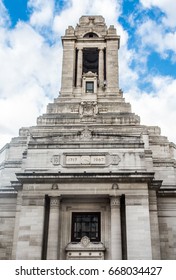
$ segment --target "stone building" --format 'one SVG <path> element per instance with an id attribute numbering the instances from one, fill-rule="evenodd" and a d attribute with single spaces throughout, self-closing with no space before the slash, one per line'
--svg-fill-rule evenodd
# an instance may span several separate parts
<path id="1" fill-rule="evenodd" d="M 62 38 L 63 48 L 63 57 L 61 91 L 59 97 L 55 99 L 53 103 L 48 105 L 46 113 L 38 118 L 36 126 L 20 129 L 19 135 L 1 149 L 0 156 L 0 259 L 7 259 L 141 259 L 176 259 L 176 145 L 168 141 L 166 137 L 161 136 L 159 127 L 141 125 L 139 117 L 131 112 L 131 106 L 123 99 L 123 92 L 119 89 L 118 52 L 120 45 L 120 39 L 114 26 L 107 27 L 102 16 L 82 16 L 75 28 L 69 26 Z"/>

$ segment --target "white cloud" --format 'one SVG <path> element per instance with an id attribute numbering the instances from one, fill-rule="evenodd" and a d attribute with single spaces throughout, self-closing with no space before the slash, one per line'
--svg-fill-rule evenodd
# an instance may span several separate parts
<path id="1" fill-rule="evenodd" d="M 106 24 L 108 25 L 117 23 L 117 19 L 120 13 L 120 1 L 112 0 L 98 0 L 94 1 L 90 0 L 86 0 L 82 1 L 78 0 L 68 0 L 67 3 L 66 7 L 60 14 L 55 16 L 53 26 L 53 30 L 58 34 L 63 34 L 63 33 L 68 26 L 68 25 L 72 25 L 74 26 L 79 22 L 79 18 L 83 15 L 87 14 L 92 15 L 100 15 L 104 16 L 106 20 Z"/>
<path id="2" fill-rule="evenodd" d="M 58 51 L 59 51 L 59 46 L 57 45 L 58 49 L 56 49 L 56 46 L 52 48 L 47 45 L 44 40 L 42 36 L 37 33 L 27 24 L 19 23 L 15 29 L 4 32 L 4 37 L 2 38 L 0 43 L 2 47 L 0 53 L 1 66 L 4 68 L 0 76 L 0 81 L 2 96 L 7 97 L 18 94 L 18 90 L 25 86 L 26 83 L 33 81 L 39 84 L 44 87 L 51 83 L 55 87 L 57 80 L 56 70 L 58 65 L 58 61 L 54 61 Z"/>
<path id="3" fill-rule="evenodd" d="M 176 25 L 175 17 L 176 5 L 176 1 L 174 0 L 140 0 L 140 1 L 144 7 L 149 8 L 153 7 L 157 7 L 162 10 L 165 14 L 165 17 L 163 19 L 163 23 L 168 26 L 173 27 L 175 27 Z"/>
<path id="4" fill-rule="evenodd" d="M 31 26 L 32 25 L 38 27 L 42 27 L 51 25 L 52 23 L 53 18 L 54 14 L 54 0 L 29 0 L 28 3 L 28 7 L 32 9 L 32 13 L 30 19 Z"/>
<path id="5" fill-rule="evenodd" d="M 162 25 L 158 25 L 154 20 L 148 20 L 142 24 L 138 27 L 137 34 L 140 35 L 141 39 L 142 39 L 143 47 L 147 46 L 147 45 L 152 47 L 164 57 L 165 56 L 167 56 L 167 51 L 171 51 L 174 53 L 176 53 L 176 32 L 166 32 Z"/>
<path id="6" fill-rule="evenodd" d="M 131 88 L 136 88 L 137 84 L 138 77 L 138 73 L 134 71 L 130 68 L 130 65 L 135 54 L 133 51 L 130 51 L 128 50 L 126 45 L 125 45 L 121 47 L 119 51 L 119 67 L 120 83 L 120 87 L 121 87 L 127 91 Z M 130 80 L 130 84 L 129 82 Z"/>
<path id="7" fill-rule="evenodd" d="M 140 36 L 142 43 L 138 48 L 138 53 L 134 53 L 132 57 L 136 62 L 137 65 L 139 65 L 139 69 L 136 68 L 140 79 L 140 69 L 144 69 L 146 75 L 145 80 L 150 83 L 152 89 L 150 93 L 140 91 L 137 79 L 127 76 L 123 82 L 125 86 L 125 82 L 130 86 L 125 88 L 128 90 L 125 94 L 126 100 L 130 102 L 132 106 L 132 111 L 140 116 L 142 124 L 151 126 L 155 125 L 161 127 L 161 133 L 163 136 L 167 136 L 170 141 L 176 142 L 175 128 L 176 112 L 175 108 L 176 100 L 176 80 L 170 77 L 158 75 L 158 69 L 151 74 L 146 67 L 146 62 L 147 62 L 149 53 L 146 53 L 146 48 L 147 46 L 151 47 L 151 52 L 152 54 L 152 49 L 156 51 L 164 58 L 168 58 L 168 51 L 172 51 L 172 59 L 174 62 L 176 51 L 176 33 L 174 29 L 165 27 L 167 23 L 168 27 L 176 26 L 175 19 L 176 1 L 152 0 L 142 0 L 140 1 L 146 8 L 159 7 L 165 14 L 165 16 L 159 25 L 155 18 L 151 19 L 148 19 L 138 26 L 137 31 L 137 35 Z M 127 65 L 127 73 L 131 73 L 128 70 L 129 62 Z M 124 54 L 124 60 L 127 61 Z M 135 71 L 133 75 L 137 75 Z M 122 72 L 120 76 L 124 76 Z M 122 65 L 124 63 L 122 59 Z"/>
<path id="8" fill-rule="evenodd" d="M 59 64 L 59 56 L 61 59 L 61 46 L 57 43 L 51 47 L 45 42 L 44 38 L 29 25 L 22 22 L 19 22 L 14 29 L 1 29 L 0 44 L 0 53 L 1 69 L 2 69 L 0 77 L 0 125 L 1 131 L 0 142 L 0 146 L 6 143 L 3 140 L 10 141 L 12 134 L 17 136 L 19 128 L 22 126 L 35 125 L 37 116 L 46 110 L 46 106 L 49 101 L 58 96 L 60 78 L 59 73 L 61 70 L 61 64 Z"/>
<path id="9" fill-rule="evenodd" d="M 153 85 L 154 91 L 149 94 L 145 92 L 140 92 L 135 89 L 131 88 L 129 92 L 125 94 L 126 98 L 132 105 L 132 111 L 139 115 L 141 118 L 141 123 L 145 125 L 151 125 L 151 126 L 155 125 L 161 127 L 161 133 L 163 136 L 167 136 L 170 141 L 176 142 L 175 128 L 176 112 L 175 108 L 176 100 L 176 80 L 169 77 L 157 76 L 153 77 L 151 76 L 150 78 Z"/>

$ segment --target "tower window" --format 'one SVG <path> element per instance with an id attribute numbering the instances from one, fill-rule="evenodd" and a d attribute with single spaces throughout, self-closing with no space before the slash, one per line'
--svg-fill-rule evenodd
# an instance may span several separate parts
<path id="1" fill-rule="evenodd" d="M 99 242 L 100 240 L 100 213 L 98 212 L 87 213 L 86 211 L 85 213 L 79 212 L 76 212 L 72 213 L 72 232 L 71 241 L 74 242 L 80 242 L 81 238 L 85 236 L 86 236 L 93 242 Z"/>
<path id="2" fill-rule="evenodd" d="M 86 93 L 94 93 L 94 82 L 92 81 L 87 81 L 86 84 Z"/>
<path id="3" fill-rule="evenodd" d="M 98 58 L 99 54 L 98 52 L 98 48 L 84 48 L 83 51 L 83 73 L 86 73 L 90 71 L 91 72 L 99 74 L 98 73 Z"/>
<path id="4" fill-rule="evenodd" d="M 98 36 L 98 35 L 92 32 L 88 32 L 90 33 L 86 33 L 84 36 L 84 38 L 97 38 Z"/>

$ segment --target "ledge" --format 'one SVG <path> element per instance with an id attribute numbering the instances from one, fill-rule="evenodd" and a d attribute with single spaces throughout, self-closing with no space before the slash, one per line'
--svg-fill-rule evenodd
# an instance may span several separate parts
<path id="1" fill-rule="evenodd" d="M 20 183 L 39 183 L 72 182 L 77 182 L 81 181 L 96 182 L 98 181 L 101 182 L 103 178 L 104 183 L 105 182 L 109 182 L 109 181 L 118 183 L 123 182 L 130 182 L 147 183 L 151 184 L 153 182 L 154 178 L 154 172 L 140 172 L 136 171 L 126 172 L 114 172 L 98 173 L 88 172 L 66 173 L 57 172 L 59 173 L 42 172 L 39 172 L 35 171 L 37 172 L 32 172 L 16 173 L 17 178 Z"/>
<path id="2" fill-rule="evenodd" d="M 89 238 L 86 236 L 82 237 L 82 238 L 80 242 L 72 242 L 68 243 L 65 249 L 65 251 L 105 251 L 105 247 L 103 243 L 101 242 L 91 242 Z"/>

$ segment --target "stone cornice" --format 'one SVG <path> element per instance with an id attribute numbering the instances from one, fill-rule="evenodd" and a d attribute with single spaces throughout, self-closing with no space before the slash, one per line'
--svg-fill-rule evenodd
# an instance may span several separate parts
<path id="1" fill-rule="evenodd" d="M 21 168 L 22 160 L 7 160 L 3 161 L 0 165 L 0 169 L 3 168 L 15 168 L 13 167 L 17 168 Z"/>
<path id="2" fill-rule="evenodd" d="M 167 167 L 171 166 L 171 167 L 175 165 L 176 164 L 176 160 L 171 158 L 156 158 L 158 159 L 153 158 L 153 163 L 154 167 L 158 167 L 162 166 Z"/>
<path id="3" fill-rule="evenodd" d="M 176 185 L 172 185 L 174 186 L 162 186 L 161 189 L 157 192 L 157 196 L 160 197 L 175 197 L 176 195 Z"/>
<path id="4" fill-rule="evenodd" d="M 0 191 L 0 197 L 4 197 L 5 199 L 5 197 L 9 198 L 12 197 L 16 197 L 17 195 L 17 191 L 12 187 L 4 187 L 2 188 L 1 186 Z"/>
<path id="5" fill-rule="evenodd" d="M 71 242 L 73 243 L 69 243 L 66 247 L 65 249 L 66 253 L 68 251 L 104 251 L 106 250 L 104 244 L 101 242 L 91 242 L 86 246 L 84 246 L 81 242 L 77 243 Z"/>
<path id="6" fill-rule="evenodd" d="M 91 182 L 98 182 L 103 180 L 105 182 L 109 182 L 109 181 L 118 183 L 119 182 L 124 182 L 122 183 L 129 182 L 146 183 L 151 184 L 154 178 L 154 172 L 139 172 L 135 171 L 135 172 L 131 171 L 133 172 L 111 172 L 97 173 L 89 172 L 71 173 L 73 172 L 66 173 L 62 173 L 60 172 L 56 173 L 36 172 L 32 172 L 16 173 L 17 179 L 22 183 L 32 183 L 37 182 L 35 183 L 66 182 L 73 182 L 73 178 L 75 183 L 81 181 L 79 180 L 86 182 L 86 181 Z"/>

